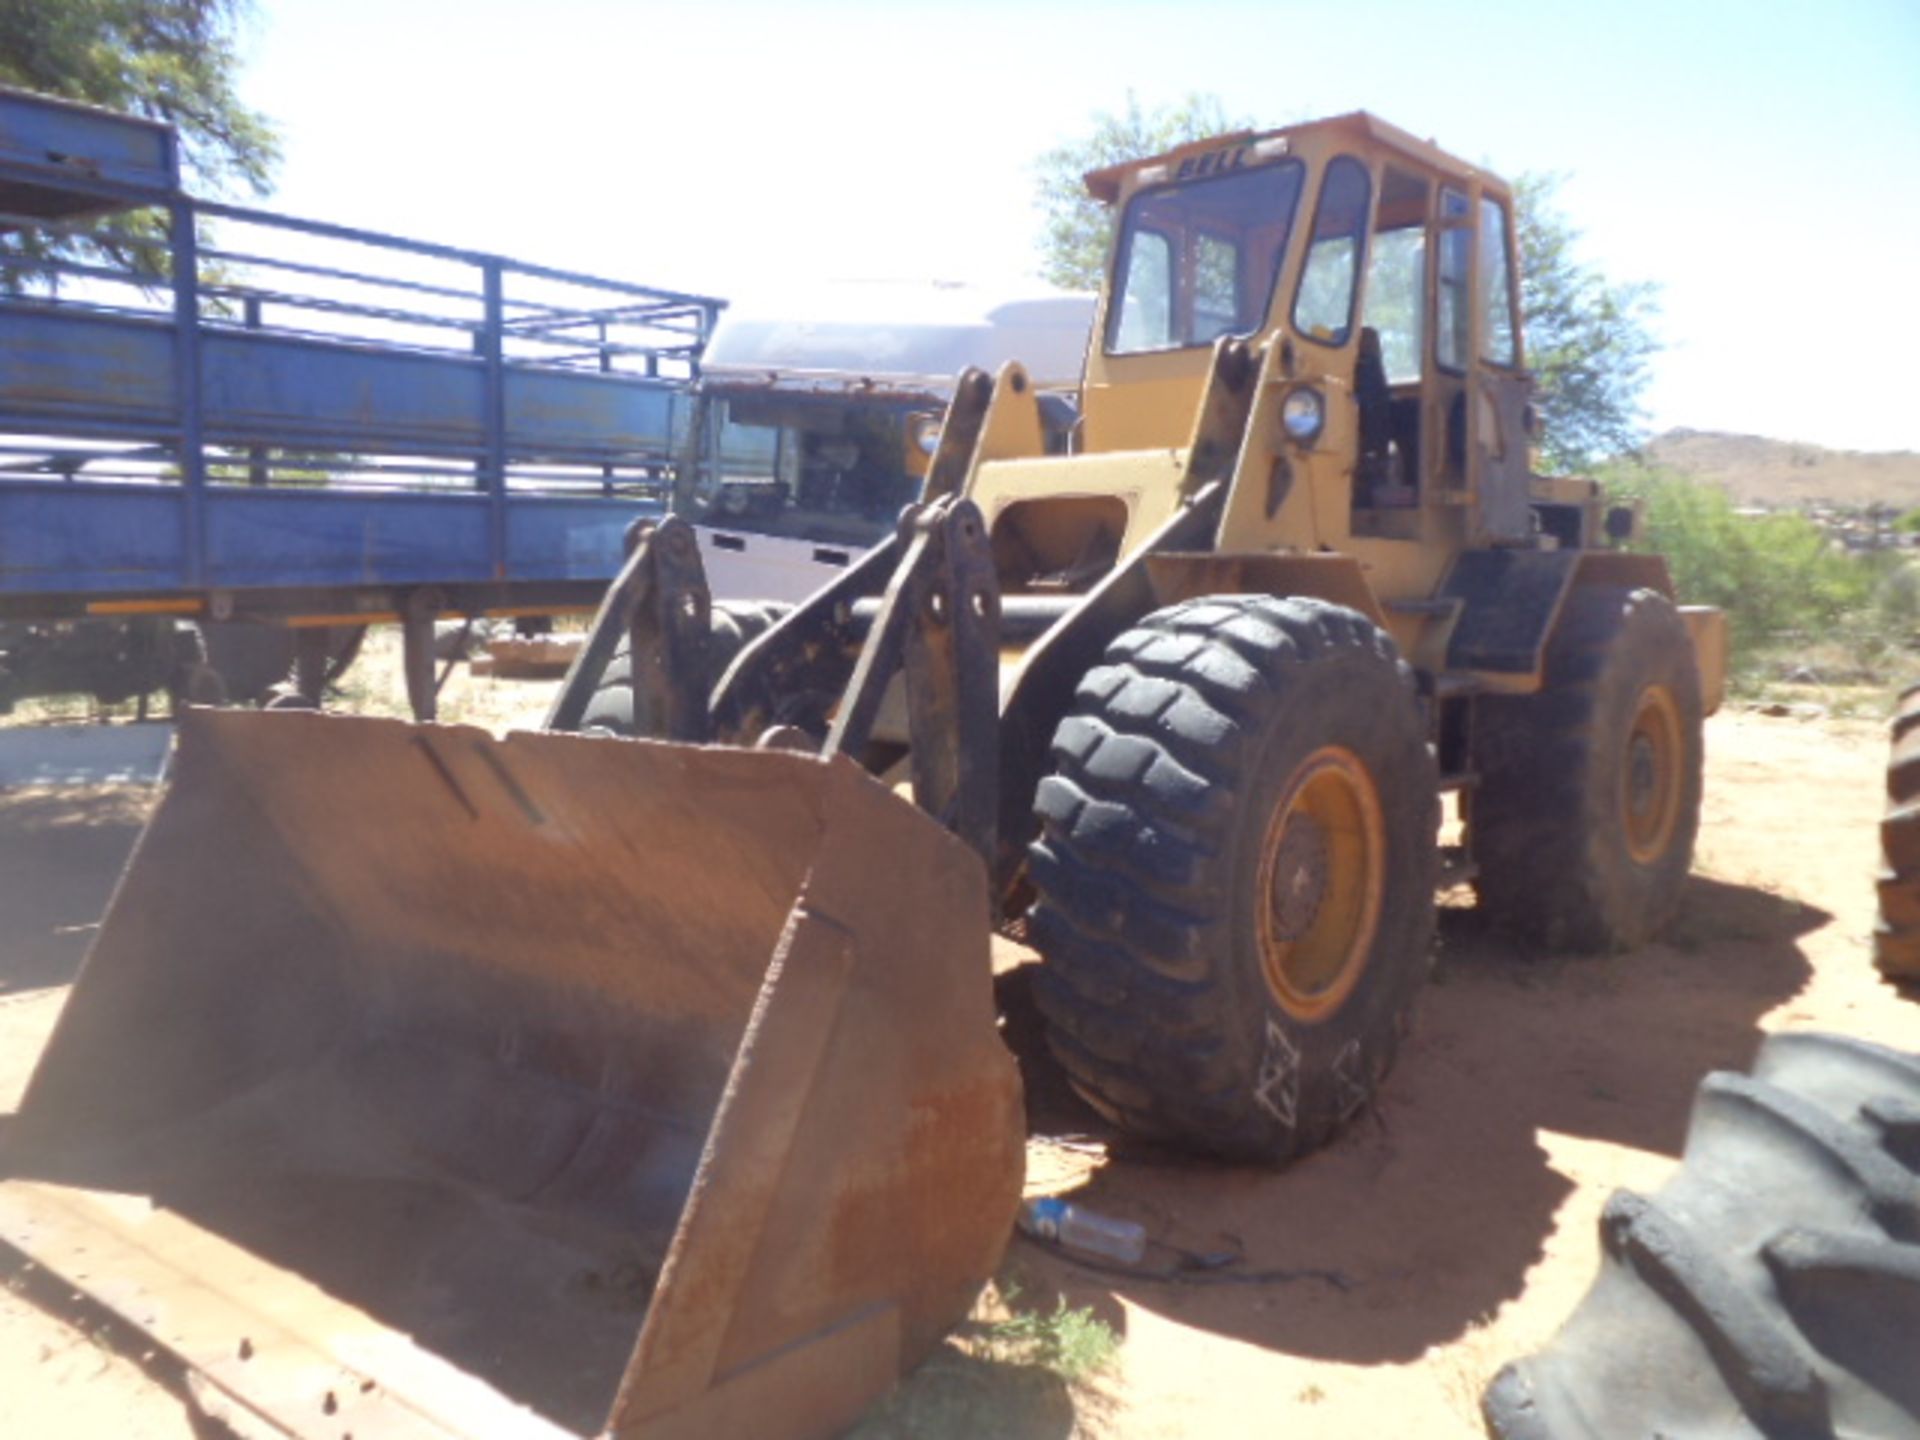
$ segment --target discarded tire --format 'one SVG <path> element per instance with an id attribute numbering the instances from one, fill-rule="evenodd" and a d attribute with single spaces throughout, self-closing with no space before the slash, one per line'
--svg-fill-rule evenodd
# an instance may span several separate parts
<path id="1" fill-rule="evenodd" d="M 1920 979 L 1920 683 L 1902 691 L 1891 724 L 1891 750 L 1887 772 L 1887 811 L 1882 823 L 1882 867 L 1877 881 L 1879 908 L 1874 940 L 1875 965 L 1890 979 Z"/>
<path id="2" fill-rule="evenodd" d="M 1313 600 L 1234 595 L 1185 602 L 1149 616 L 1109 645 L 1102 663 L 1088 672 L 1052 743 L 1055 768 L 1035 796 L 1041 834 L 1030 850 L 1031 935 L 1043 958 L 1034 986 L 1052 1047 L 1080 1094 L 1122 1129 L 1235 1159 L 1278 1164 L 1325 1142 L 1367 1102 L 1390 1067 L 1429 969 L 1437 859 L 1437 781 L 1407 668 L 1384 632 L 1355 611 Z"/>
<path id="3" fill-rule="evenodd" d="M 1543 1350 L 1500 1371 L 1482 1399 L 1487 1428 L 1501 1440 L 1610 1440 L 1614 1437 L 1920 1437 L 1920 1057 L 1833 1035 L 1788 1032 L 1766 1040 L 1749 1075 L 1712 1073 L 1698 1090 L 1681 1168 L 1654 1197 L 1616 1191 L 1603 1213 L 1600 1275 L 1561 1331 Z"/>
<path id="4" fill-rule="evenodd" d="M 792 607 L 786 603 L 763 601 L 715 601 L 711 608 L 707 685 L 709 693 L 741 650 L 780 620 Z M 640 722 L 636 725 L 628 643 L 623 639 L 606 667 L 580 722 L 583 730 L 600 729 L 623 737 L 654 733 L 647 698 L 642 696 Z"/>

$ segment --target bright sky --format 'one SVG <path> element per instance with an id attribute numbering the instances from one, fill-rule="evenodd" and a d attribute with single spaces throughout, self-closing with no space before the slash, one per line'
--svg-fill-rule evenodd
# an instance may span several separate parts
<path id="1" fill-rule="evenodd" d="M 934 277 L 1000 283 L 1033 273 L 1032 159 L 1136 93 L 1148 107 L 1200 90 L 1270 124 L 1364 108 L 1501 173 L 1563 171 L 1562 206 L 1584 234 L 1582 257 L 1613 278 L 1657 281 L 1664 302 L 1649 421 L 1865 449 L 1920 448 L 1920 244 L 1920 4 L 1915 0 L 1610 0 L 1578 6 L 1504 0 L 1209 3 L 797 0 L 784 4 L 626 0 L 258 0 L 242 89 L 283 128 L 286 156 L 273 208 L 678 289 L 737 296 L 817 278 Z"/>

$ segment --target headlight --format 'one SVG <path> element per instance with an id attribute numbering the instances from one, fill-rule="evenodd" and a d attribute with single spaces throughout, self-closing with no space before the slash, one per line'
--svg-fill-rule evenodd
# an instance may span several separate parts
<path id="1" fill-rule="evenodd" d="M 1324 399 L 1317 390 L 1303 386 L 1292 391 L 1282 401 L 1281 418 L 1283 427 L 1290 438 L 1302 445 L 1310 445 L 1318 438 L 1324 423 Z"/>
<path id="2" fill-rule="evenodd" d="M 908 424 L 911 442 L 924 454 L 930 457 L 936 453 L 944 417 L 928 414 L 912 416 Z"/>

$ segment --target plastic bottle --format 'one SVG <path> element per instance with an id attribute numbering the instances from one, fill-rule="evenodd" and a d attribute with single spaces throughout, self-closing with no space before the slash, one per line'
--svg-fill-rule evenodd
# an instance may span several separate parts
<path id="1" fill-rule="evenodd" d="M 1146 1237 L 1143 1227 L 1133 1222 L 1111 1217 L 1054 1197 L 1039 1197 L 1024 1202 L 1017 1220 L 1024 1233 L 1124 1265 L 1137 1264 L 1144 1256 Z"/>

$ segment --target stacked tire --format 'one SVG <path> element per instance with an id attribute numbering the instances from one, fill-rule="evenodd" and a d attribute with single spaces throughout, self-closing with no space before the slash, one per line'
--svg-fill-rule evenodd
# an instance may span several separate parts
<path id="1" fill-rule="evenodd" d="M 629 642 L 623 637 L 602 674 L 582 719 L 582 728 L 627 737 L 658 734 L 658 702 L 649 694 L 641 694 L 636 716 Z M 793 608 L 782 602 L 729 600 L 712 603 L 705 681 L 709 694 L 742 649 L 765 633 Z"/>
<path id="2" fill-rule="evenodd" d="M 1889 978 L 1910 981 L 1920 979 L 1920 682 L 1902 691 L 1891 724 L 1891 751 L 1887 772 L 1887 811 L 1881 827 L 1883 862 L 1878 881 L 1879 913 L 1874 945 L 1876 967 Z"/>

